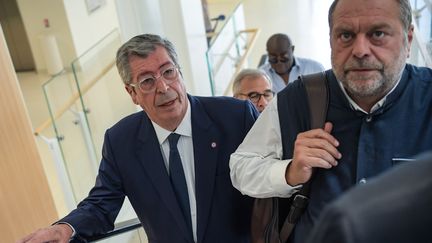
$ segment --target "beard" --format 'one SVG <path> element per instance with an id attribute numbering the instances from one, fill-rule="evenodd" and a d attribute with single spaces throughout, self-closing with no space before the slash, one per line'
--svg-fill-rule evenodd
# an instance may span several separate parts
<path id="1" fill-rule="evenodd" d="M 406 52 L 401 52 L 399 56 L 394 60 L 387 64 L 377 60 L 372 60 L 368 58 L 359 59 L 361 58 L 352 57 L 345 63 L 339 66 L 335 64 L 333 53 L 332 56 L 332 60 L 333 70 L 336 77 L 343 85 L 352 98 L 382 98 L 387 92 L 391 90 L 398 80 L 403 70 L 406 60 Z M 366 72 L 351 72 L 354 70 L 362 70 L 370 70 Z"/>

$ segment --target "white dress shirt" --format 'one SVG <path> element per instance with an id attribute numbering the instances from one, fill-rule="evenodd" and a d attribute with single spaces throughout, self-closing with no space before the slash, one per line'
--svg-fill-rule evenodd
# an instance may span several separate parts
<path id="1" fill-rule="evenodd" d="M 191 216 L 192 228 L 193 233 L 194 241 L 197 242 L 197 213 L 195 191 L 195 177 L 194 158 L 191 121 L 191 110 L 189 100 L 188 102 L 188 107 L 185 116 L 179 125 L 174 132 L 181 135 L 177 145 L 181 159 L 185 175 L 188 192 Z M 152 121 L 153 126 L 155 130 L 161 149 L 166 168 L 169 174 L 169 154 L 170 150 L 169 147 L 168 137 L 172 132 L 165 129 L 161 127 L 157 124 Z"/>
<path id="2" fill-rule="evenodd" d="M 278 111 L 277 106 L 277 95 L 268 105 L 261 114 L 239 147 L 230 157 L 230 174 L 233 185 L 236 188 L 243 194 L 258 198 L 277 197 L 289 197 L 298 190 L 301 186 L 293 187 L 286 183 L 285 174 L 286 169 L 291 160 L 282 160 L 283 153 Z M 342 83 L 339 82 L 341 89 L 349 101 L 353 110 L 358 110 L 368 114 L 356 104 L 348 95 L 343 87 Z M 400 79 L 390 92 L 372 107 L 371 112 L 376 110 L 383 105 L 388 94 L 392 92 L 399 83 Z"/>

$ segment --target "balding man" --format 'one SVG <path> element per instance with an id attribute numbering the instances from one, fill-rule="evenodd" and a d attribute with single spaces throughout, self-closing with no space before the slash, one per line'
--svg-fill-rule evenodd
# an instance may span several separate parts
<path id="1" fill-rule="evenodd" d="M 325 70 L 323 66 L 319 62 L 305 58 L 294 57 L 294 45 L 292 45 L 291 39 L 285 34 L 278 33 L 271 36 L 268 40 L 266 46 L 267 46 L 268 62 L 261 66 L 260 69 L 266 72 L 266 73 L 270 78 L 272 82 L 272 90 L 276 93 L 280 91 L 290 82 L 297 80 L 298 76 L 303 75 L 320 72 Z"/>
<path id="2" fill-rule="evenodd" d="M 249 99 L 254 105 L 260 113 L 261 113 L 273 97 L 274 93 L 272 90 L 272 86 L 271 82 L 268 77 L 263 71 L 256 69 L 244 69 L 237 75 L 233 83 L 233 97 L 240 99 L 245 100 Z"/>

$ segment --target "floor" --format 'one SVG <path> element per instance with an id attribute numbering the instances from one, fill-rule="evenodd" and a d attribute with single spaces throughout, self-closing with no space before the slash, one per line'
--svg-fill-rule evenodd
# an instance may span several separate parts
<path id="1" fill-rule="evenodd" d="M 243 3 L 246 28 L 259 28 L 261 32 L 258 38 L 254 49 L 251 53 L 249 62 L 251 67 L 256 67 L 262 54 L 265 54 L 265 44 L 268 37 L 275 33 L 285 33 L 290 36 L 295 46 L 295 55 L 314 59 L 322 63 L 326 68 L 330 68 L 330 50 L 328 38 L 327 13 L 331 0 L 244 0 Z M 48 74 L 38 74 L 33 72 L 17 73 L 28 111 L 34 129 L 40 126 L 45 120 L 49 119 L 49 112 L 41 85 L 51 78 Z M 58 180 L 55 174 L 56 170 L 52 159 L 46 144 L 42 139 L 37 138 L 39 148 L 44 161 L 44 165 L 54 194 L 62 194 L 61 188 Z M 222 13 L 228 15 L 238 3 L 238 1 L 228 0 L 208 0 L 209 4 L 209 11 L 211 16 L 216 16 Z M 56 87 L 52 87 L 53 91 L 58 90 L 58 99 L 63 99 L 65 95 L 65 87 L 72 84 L 67 84 Z M 127 96 L 123 96 L 124 90 L 119 89 L 122 93 L 120 98 L 121 102 L 130 102 Z M 48 127 L 46 132 L 48 136 L 55 136 L 52 127 Z M 110 84 L 106 87 L 102 87 L 97 89 L 113 90 L 112 85 L 119 85 L 117 84 Z M 117 106 L 118 111 L 122 109 L 119 105 L 111 103 L 105 106 L 110 107 Z M 111 124 L 111 121 L 103 124 L 104 128 L 97 128 L 102 131 Z M 127 110 L 121 112 L 129 113 L 136 109 L 129 106 Z M 66 130 L 73 130 L 73 121 L 67 121 L 71 128 Z M 69 208 L 63 207 L 58 210 L 62 212 L 67 212 Z M 61 199 L 57 199 L 56 205 L 64 204 Z M 75 192 L 81 196 L 86 192 Z M 110 93 L 109 98 L 117 94 Z M 101 150 L 96 149 L 97 154 Z M 109 102 L 110 98 L 104 101 Z M 93 178 L 88 183 L 92 183 Z M 74 183 L 76 187 L 81 187 Z"/>

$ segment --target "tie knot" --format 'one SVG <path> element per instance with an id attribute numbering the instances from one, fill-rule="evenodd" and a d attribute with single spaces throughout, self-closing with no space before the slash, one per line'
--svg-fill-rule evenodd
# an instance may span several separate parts
<path id="1" fill-rule="evenodd" d="M 171 133 L 168 137 L 169 145 L 170 145 L 170 149 L 177 148 L 177 144 L 180 137 L 180 135 L 175 133 Z"/>

